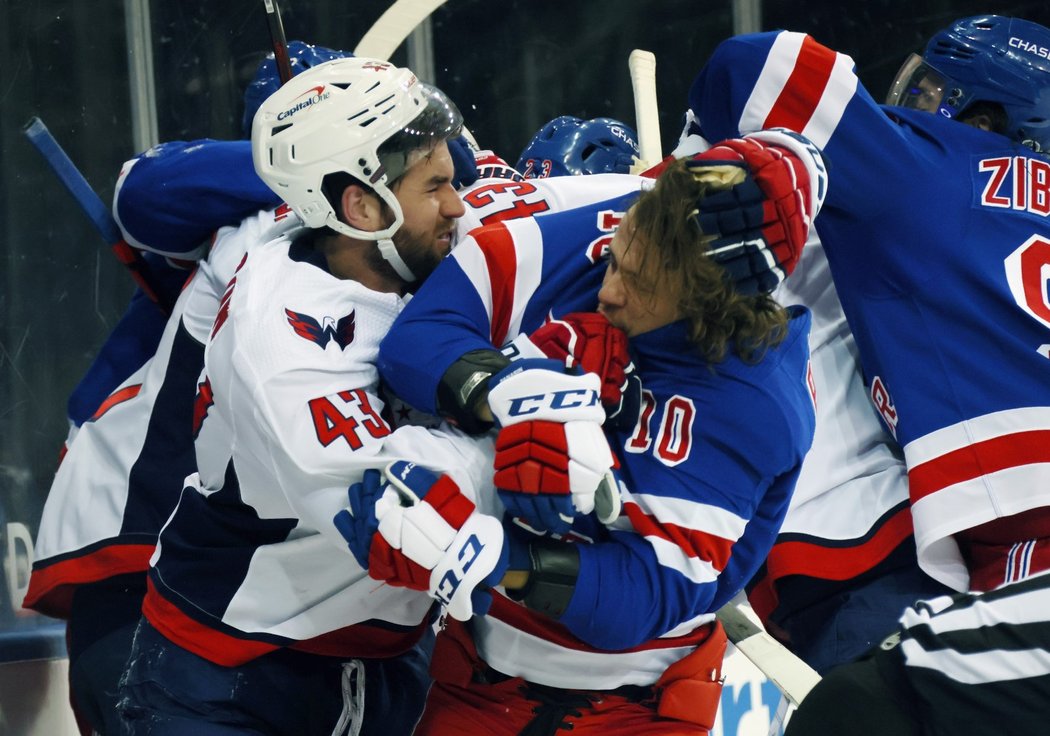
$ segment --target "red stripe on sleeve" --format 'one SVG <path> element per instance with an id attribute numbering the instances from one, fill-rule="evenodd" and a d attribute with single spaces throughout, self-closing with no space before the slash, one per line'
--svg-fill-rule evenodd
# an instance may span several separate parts
<path id="1" fill-rule="evenodd" d="M 732 545 L 735 540 L 729 540 L 704 532 L 668 523 L 662 523 L 653 517 L 644 513 L 636 503 L 626 503 L 623 509 L 637 532 L 647 537 L 655 537 L 671 542 L 679 547 L 689 556 L 709 561 L 717 571 L 722 571 L 728 562 Z"/>
<path id="2" fill-rule="evenodd" d="M 496 224 L 474 233 L 475 238 L 486 260 L 492 294 L 491 343 L 495 346 L 500 346 L 506 341 L 514 300 L 514 287 L 516 282 L 517 260 L 512 236 L 503 224 Z"/>
<path id="3" fill-rule="evenodd" d="M 88 421 L 94 421 L 98 419 L 115 406 L 131 399 L 138 395 L 143 385 L 137 384 L 126 387 L 115 392 L 110 395 L 101 403 L 96 411 Z"/>
<path id="4" fill-rule="evenodd" d="M 1034 430 L 1005 435 L 969 445 L 947 453 L 909 469 L 908 476 L 912 503 L 949 486 L 1002 470 L 1030 464 L 1050 462 L 1050 430 Z"/>
<path id="5" fill-rule="evenodd" d="M 836 59 L 836 53 L 818 43 L 810 37 L 806 36 L 795 61 L 795 65 L 781 93 L 766 119 L 762 127 L 782 127 L 801 132 L 814 114 L 830 78 Z"/>
<path id="6" fill-rule="evenodd" d="M 634 652 L 655 650 L 685 646 L 694 646 L 705 640 L 713 628 L 711 624 L 704 624 L 682 636 L 654 638 L 631 648 L 614 652 L 594 648 L 574 635 L 562 624 L 549 617 L 531 610 L 520 604 L 513 602 L 497 591 L 493 591 L 493 603 L 488 615 L 502 621 L 513 628 L 566 649 L 613 655 Z"/>

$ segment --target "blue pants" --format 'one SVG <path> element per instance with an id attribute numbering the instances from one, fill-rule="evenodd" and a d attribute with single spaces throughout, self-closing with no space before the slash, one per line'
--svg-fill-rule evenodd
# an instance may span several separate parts
<path id="1" fill-rule="evenodd" d="M 127 736 L 228 736 L 249 734 L 270 736 L 409 735 L 421 713 L 430 682 L 428 667 L 434 636 L 429 628 L 427 637 L 409 652 L 390 659 L 345 661 L 282 648 L 232 669 L 217 665 L 173 644 L 144 620 L 140 620 L 125 677 L 121 684 L 119 706 Z"/>
<path id="2" fill-rule="evenodd" d="M 780 625 L 789 633 L 794 652 L 822 675 L 837 665 L 853 661 L 865 653 L 898 628 L 898 618 L 916 601 L 954 592 L 919 570 L 916 564 L 890 570 L 877 577 L 858 583 L 827 596 L 816 603 L 806 607 L 785 618 Z"/>
<path id="3" fill-rule="evenodd" d="M 119 682 L 124 673 L 137 624 L 141 616 L 141 607 L 146 588 L 144 572 L 130 575 L 119 576 L 97 583 L 80 586 L 73 595 L 67 627 L 67 645 L 69 657 L 69 679 L 72 704 L 80 721 L 84 722 L 101 736 L 119 736 L 121 728 L 116 708 Z"/>

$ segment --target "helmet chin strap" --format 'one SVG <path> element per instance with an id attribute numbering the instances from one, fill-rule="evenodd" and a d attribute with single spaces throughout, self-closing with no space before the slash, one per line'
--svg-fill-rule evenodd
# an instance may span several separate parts
<path id="1" fill-rule="evenodd" d="M 394 269 L 398 276 L 407 282 L 415 282 L 417 279 L 398 252 L 392 239 L 388 238 L 377 240 L 376 243 L 381 255 Z"/>

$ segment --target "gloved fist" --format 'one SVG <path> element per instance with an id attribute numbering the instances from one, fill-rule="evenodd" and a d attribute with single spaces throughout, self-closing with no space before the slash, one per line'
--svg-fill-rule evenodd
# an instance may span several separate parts
<path id="1" fill-rule="evenodd" d="M 475 160 L 475 150 L 470 141 L 465 135 L 461 135 L 447 141 L 448 149 L 453 162 L 454 172 L 452 182 L 453 187 L 458 190 L 471 186 L 478 180 L 479 175 Z"/>
<path id="2" fill-rule="evenodd" d="M 576 513 L 587 514 L 594 510 L 596 492 L 615 460 L 601 428 L 605 416 L 599 398 L 599 378 L 594 374 L 571 375 L 564 373 L 560 363 L 552 360 L 527 359 L 518 361 L 490 379 L 489 406 L 501 429 L 496 440 L 495 472 L 494 482 L 507 511 L 535 529 L 558 533 L 568 532 Z"/>
<path id="3" fill-rule="evenodd" d="M 547 357 L 561 361 L 567 369 L 579 368 L 582 372 L 598 374 L 601 382 L 600 399 L 607 412 L 620 406 L 623 389 L 627 381 L 627 371 L 633 368 L 626 335 L 622 330 L 614 326 L 601 313 L 571 313 L 559 319 L 549 321 L 533 332 L 528 338 Z"/>
<path id="4" fill-rule="evenodd" d="M 712 238 L 708 255 L 724 267 L 740 292 L 746 294 L 769 293 L 795 269 L 810 228 L 809 208 L 810 184 L 808 171 L 800 159 L 790 150 L 748 138 L 727 140 L 686 161 L 686 166 L 705 189 L 697 201 L 697 220 L 702 232 Z"/>
<path id="5" fill-rule="evenodd" d="M 339 512 L 335 518 L 336 526 L 347 540 L 357 559 L 366 549 L 369 575 L 387 583 L 426 591 L 445 606 L 454 618 L 465 621 L 473 615 L 483 615 L 492 603 L 488 588 L 499 583 L 508 567 L 509 560 L 501 521 L 479 512 L 448 475 L 441 476 L 412 463 L 397 461 L 388 465 L 380 481 L 376 471 L 368 471 L 362 483 L 350 487 L 350 509 Z M 368 517 L 368 502 L 379 495 L 373 504 L 375 525 L 357 519 Z M 362 544 L 362 537 L 372 528 L 368 544 Z"/>

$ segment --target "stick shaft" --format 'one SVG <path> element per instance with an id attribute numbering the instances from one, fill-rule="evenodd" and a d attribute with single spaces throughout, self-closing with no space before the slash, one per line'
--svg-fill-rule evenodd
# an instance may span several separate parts
<path id="1" fill-rule="evenodd" d="M 173 305 L 161 301 L 162 292 L 155 287 L 155 277 L 141 253 L 127 244 L 109 210 L 39 117 L 33 117 L 26 125 L 23 132 L 61 182 L 69 192 L 93 225 L 123 265 L 127 268 L 138 286 L 169 315 Z"/>
<path id="2" fill-rule="evenodd" d="M 653 53 L 635 48 L 629 56 L 629 68 L 634 96 L 636 125 L 639 139 L 639 157 L 644 165 L 651 166 L 662 160 L 662 148 L 660 134 L 656 87 L 656 61 Z"/>
<path id="3" fill-rule="evenodd" d="M 398 0 L 392 4 L 363 36 L 354 51 L 355 56 L 360 56 L 388 60 L 397 49 L 419 24 L 423 22 L 431 13 L 446 2 L 446 0 Z"/>
<path id="4" fill-rule="evenodd" d="M 291 79 L 292 74 L 287 42 L 279 8 L 278 0 L 263 0 L 266 12 L 268 27 L 280 81 L 282 85 Z"/>

